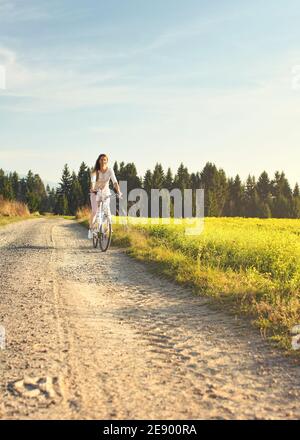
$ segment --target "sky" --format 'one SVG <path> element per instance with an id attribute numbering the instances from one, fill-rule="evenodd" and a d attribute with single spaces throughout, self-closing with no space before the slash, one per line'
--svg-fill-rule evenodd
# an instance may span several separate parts
<path id="1" fill-rule="evenodd" d="M 298 0 L 150 0 L 50 0 L 0 0 L 0 168 L 25 174 L 30 168 L 45 180 L 58 181 L 65 163 L 77 172 L 82 160 L 91 166 L 100 153 L 107 152 L 112 166 L 114 161 L 135 162 L 140 176 L 157 162 L 175 171 L 182 161 L 191 172 L 200 171 L 207 161 L 213 162 L 230 177 L 239 173 L 243 180 L 249 174 L 257 176 L 265 169 L 271 177 L 277 169 L 285 172 L 292 185 L 300 179 L 300 4 Z"/>

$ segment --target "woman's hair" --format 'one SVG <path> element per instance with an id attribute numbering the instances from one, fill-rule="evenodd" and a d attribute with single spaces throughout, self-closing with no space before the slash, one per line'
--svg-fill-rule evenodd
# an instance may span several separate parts
<path id="1" fill-rule="evenodd" d="M 105 154 L 100 154 L 96 161 L 95 165 L 92 171 L 94 173 L 98 173 L 100 170 L 100 160 L 102 157 L 106 157 L 108 161 L 108 156 Z"/>

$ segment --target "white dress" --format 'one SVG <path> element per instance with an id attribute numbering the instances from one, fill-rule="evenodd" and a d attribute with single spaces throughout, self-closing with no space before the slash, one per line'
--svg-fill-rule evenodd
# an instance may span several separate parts
<path id="1" fill-rule="evenodd" d="M 103 194 L 110 194 L 109 186 L 109 182 L 111 178 L 113 184 L 117 183 L 117 180 L 113 169 L 109 168 L 107 168 L 107 169 L 104 173 L 100 171 L 96 172 L 91 175 L 92 188 L 95 190 L 102 190 Z"/>
<path id="2" fill-rule="evenodd" d="M 111 179 L 113 184 L 118 183 L 113 169 L 107 167 L 107 170 L 103 173 L 99 171 L 91 174 L 92 189 L 97 191 L 101 190 L 100 194 L 91 193 L 90 196 L 91 205 L 93 214 L 95 215 L 97 211 L 98 206 L 96 205 L 100 198 L 106 198 L 111 194 L 109 187 L 109 183 Z M 107 198 L 105 203 L 106 204 L 105 208 L 108 209 L 110 215 L 109 203 L 109 199 Z"/>

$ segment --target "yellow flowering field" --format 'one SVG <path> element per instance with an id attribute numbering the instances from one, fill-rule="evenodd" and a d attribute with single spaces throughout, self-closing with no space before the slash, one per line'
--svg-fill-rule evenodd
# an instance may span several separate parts
<path id="1" fill-rule="evenodd" d="M 139 259 L 155 263 L 156 269 L 179 282 L 191 286 L 202 295 L 213 296 L 235 313 L 245 313 L 252 317 L 254 323 L 259 326 L 263 334 L 276 340 L 287 348 L 290 342 L 289 331 L 294 324 L 300 323 L 300 220 L 286 219 L 205 218 L 202 232 L 198 235 L 186 235 L 187 221 L 165 225 L 158 218 L 155 225 L 151 219 L 128 219 L 122 220 L 127 224 L 121 224 L 117 221 L 114 227 L 114 244 L 126 246 L 130 254 Z"/>

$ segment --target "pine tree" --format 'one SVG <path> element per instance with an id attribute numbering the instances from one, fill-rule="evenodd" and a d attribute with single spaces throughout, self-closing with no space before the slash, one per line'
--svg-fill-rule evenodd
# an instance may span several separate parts
<path id="1" fill-rule="evenodd" d="M 171 191 L 173 187 L 173 175 L 171 169 L 172 168 L 168 168 L 167 172 L 164 179 L 163 187 Z"/>
<path id="2" fill-rule="evenodd" d="M 128 191 L 130 191 L 133 189 L 140 188 L 142 187 L 142 183 L 137 173 L 137 171 L 136 167 L 134 163 L 128 163 L 125 168 L 127 176 Z"/>
<path id="3" fill-rule="evenodd" d="M 119 166 L 118 172 L 119 178 L 119 180 L 127 180 L 125 165 L 124 161 L 122 161 Z"/>
<path id="4" fill-rule="evenodd" d="M 4 170 L 1 167 L 0 170 L 0 195 L 3 195 L 4 184 L 5 176 Z"/>
<path id="5" fill-rule="evenodd" d="M 296 183 L 296 184 L 293 191 L 293 195 L 292 212 L 292 217 L 295 218 L 300 218 L 300 192 L 298 183 Z"/>
<path id="6" fill-rule="evenodd" d="M 174 178 L 174 187 L 175 187 L 181 190 L 181 191 L 183 195 L 184 189 L 188 189 L 191 188 L 191 183 L 190 176 L 188 170 L 184 165 L 185 164 L 181 163 L 178 169 Z"/>
<path id="7" fill-rule="evenodd" d="M 72 179 L 70 192 L 70 196 L 68 205 L 69 211 L 71 215 L 75 215 L 79 207 L 82 206 L 83 197 L 82 188 L 78 179 L 74 171 L 72 174 L 71 180 Z"/>
<path id="8" fill-rule="evenodd" d="M 48 193 L 47 208 L 47 212 L 54 213 L 55 213 L 56 199 L 56 193 L 54 188 L 51 188 L 49 192 Z"/>
<path id="9" fill-rule="evenodd" d="M 218 170 L 214 164 L 207 162 L 200 174 L 200 185 L 204 190 L 204 209 L 205 215 L 210 216 L 220 216 L 224 212 L 228 189 L 228 184 L 225 173 L 222 169 Z"/>
<path id="10" fill-rule="evenodd" d="M 152 187 L 152 174 L 151 170 L 148 169 L 145 174 L 143 180 L 143 187 L 146 191 L 149 196 L 150 196 Z"/>
<path id="11" fill-rule="evenodd" d="M 87 165 L 83 162 L 82 162 L 79 169 L 78 176 L 78 180 L 80 187 L 81 198 L 80 198 L 78 202 L 79 206 L 89 205 L 89 191 L 91 184 L 90 170 L 88 169 Z"/>
<path id="12" fill-rule="evenodd" d="M 45 205 L 45 200 L 47 196 L 43 182 L 38 174 L 33 174 L 31 170 L 29 170 L 26 177 L 25 182 L 26 187 L 25 192 L 25 200 L 28 207 L 31 212 L 41 211 Z"/>
<path id="13" fill-rule="evenodd" d="M 26 178 L 21 178 L 19 182 L 19 191 L 18 200 L 22 201 L 20 202 L 26 203 L 26 195 L 27 187 Z"/>
<path id="14" fill-rule="evenodd" d="M 64 214 L 68 214 L 69 213 L 65 211 L 70 208 L 69 207 L 71 203 L 71 195 L 72 181 L 72 177 L 71 175 L 67 164 L 65 164 L 62 173 L 61 181 L 60 181 L 58 190 L 59 198 L 60 199 L 58 204 L 60 213 Z"/>
<path id="15" fill-rule="evenodd" d="M 55 208 L 54 210 L 55 214 L 64 215 L 68 215 L 69 213 L 69 206 L 67 196 L 63 193 L 61 192 L 59 188 L 56 189 L 55 198 Z"/>
<path id="16" fill-rule="evenodd" d="M 113 167 L 113 169 L 117 179 L 119 180 L 119 168 L 118 163 L 119 162 L 115 161 Z"/>
<path id="17" fill-rule="evenodd" d="M 269 204 L 265 202 L 263 202 L 259 200 L 257 211 L 257 217 L 262 218 L 270 218 L 272 217 L 272 213 Z"/>
<path id="18" fill-rule="evenodd" d="M 65 164 L 63 170 L 62 174 L 61 181 L 59 184 L 61 193 L 67 196 L 68 199 L 69 194 L 70 194 L 72 182 L 72 178 L 67 164 Z"/>
<path id="19" fill-rule="evenodd" d="M 33 192 L 34 188 L 34 176 L 31 170 L 29 170 L 26 177 L 26 187 L 28 192 Z"/>
<path id="20" fill-rule="evenodd" d="M 4 199 L 11 200 L 15 199 L 14 198 L 14 194 L 12 184 L 8 176 L 4 176 L 2 189 L 1 193 Z"/>
<path id="21" fill-rule="evenodd" d="M 153 178 L 152 173 L 150 169 L 148 169 L 145 174 L 143 180 L 143 189 L 147 192 L 148 198 L 148 215 L 150 215 L 151 211 L 151 194 L 152 184 Z"/>
<path id="22" fill-rule="evenodd" d="M 277 170 L 273 180 L 271 183 L 271 189 L 273 198 L 272 209 L 272 216 L 276 218 L 288 218 L 292 217 L 293 205 L 293 197 L 291 189 L 289 184 L 283 172 L 279 173 Z"/>
<path id="23" fill-rule="evenodd" d="M 13 173 L 10 173 L 9 178 L 10 179 L 13 192 L 13 197 L 14 199 L 18 199 L 19 193 L 19 177 L 17 173 L 17 172 L 14 171 Z"/>
<path id="24" fill-rule="evenodd" d="M 271 185 L 270 180 L 266 171 L 263 171 L 260 176 L 257 182 L 257 184 L 256 186 L 258 195 L 263 202 L 267 202 L 271 194 Z"/>
<path id="25" fill-rule="evenodd" d="M 155 166 L 152 176 L 152 188 L 157 189 L 162 189 L 164 186 L 165 177 L 162 165 L 158 163 Z"/>
<path id="26" fill-rule="evenodd" d="M 257 192 L 256 185 L 255 177 L 250 175 L 249 175 L 246 181 L 242 198 L 242 203 L 241 214 L 245 215 L 247 217 L 255 217 L 259 216 L 260 200 Z"/>
<path id="27" fill-rule="evenodd" d="M 231 188 L 231 197 L 232 203 L 231 212 L 231 216 L 243 216 L 243 204 L 244 188 L 243 186 L 239 175 L 236 175 L 235 179 L 233 181 Z"/>
<path id="28" fill-rule="evenodd" d="M 196 189 L 200 189 L 201 187 L 201 176 L 199 172 L 195 173 L 191 173 L 190 179 L 191 181 L 191 188 L 195 190 Z"/>

